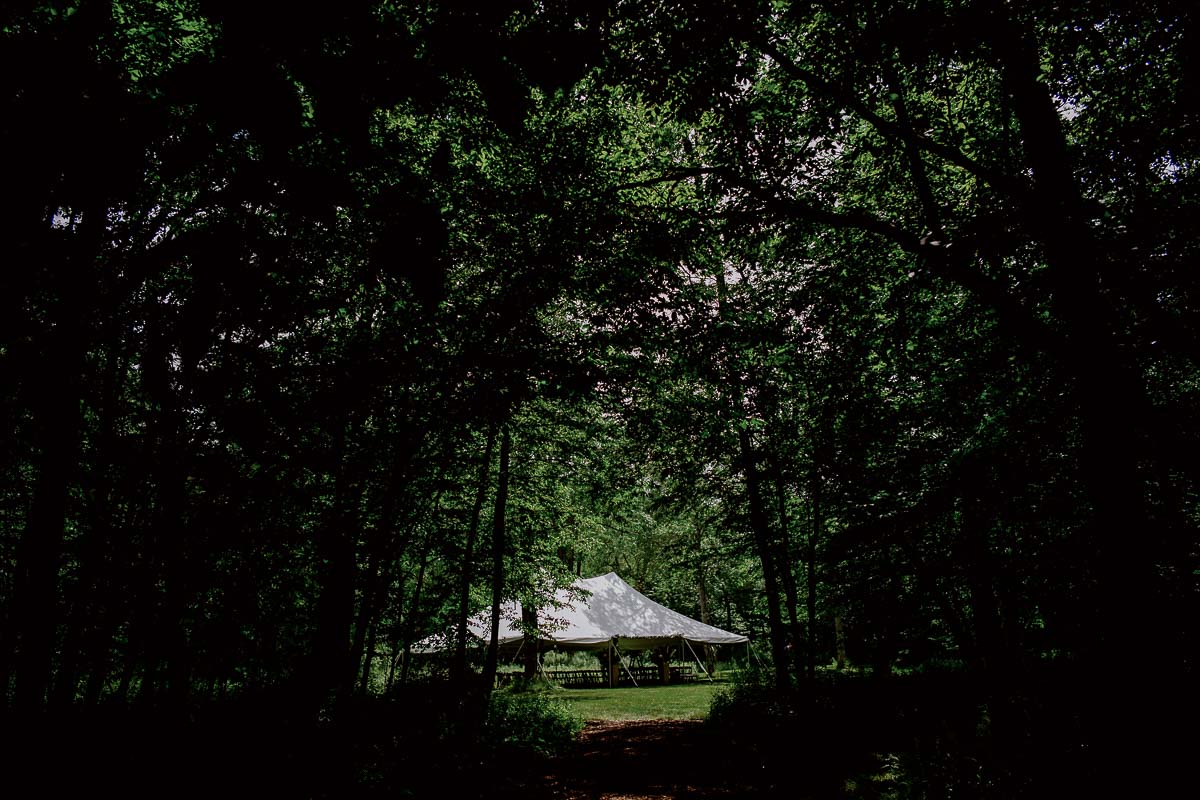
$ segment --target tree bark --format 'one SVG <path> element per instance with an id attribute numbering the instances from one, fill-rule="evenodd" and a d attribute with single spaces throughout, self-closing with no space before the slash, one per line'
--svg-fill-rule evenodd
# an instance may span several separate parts
<path id="1" fill-rule="evenodd" d="M 524 664 L 524 675 L 527 680 L 531 680 L 536 676 L 538 663 L 539 638 L 537 634 L 538 616 L 536 607 L 532 605 L 532 597 L 528 602 L 522 604 L 522 622 L 526 630 L 523 648 Z"/>
<path id="2" fill-rule="evenodd" d="M 762 568 L 768 609 L 768 620 L 776 685 L 782 691 L 790 685 L 785 630 L 782 618 L 779 587 L 769 525 L 763 505 L 760 480 L 756 454 L 753 449 L 748 430 L 742 428 L 739 432 L 741 470 L 745 479 L 752 532 Z"/>
<path id="3" fill-rule="evenodd" d="M 506 547 L 506 533 L 505 520 L 509 483 L 509 462 L 511 446 L 510 424 L 506 422 L 502 427 L 499 461 L 498 481 L 493 513 L 492 550 L 492 595 L 490 625 L 490 638 L 482 678 L 484 690 L 489 691 L 494 686 L 498 664 L 500 615 L 504 586 L 504 554 Z"/>
<path id="4" fill-rule="evenodd" d="M 17 708 L 34 709 L 44 705 L 51 680 L 55 636 L 58 625 L 58 573 L 67 515 L 69 486 L 78 449 L 80 418 L 78 387 L 73 375 L 61 375 L 47 387 L 39 409 L 42 450 L 39 472 L 25 530 L 20 542 L 14 591 L 14 616 L 17 630 L 16 699 Z M 68 358 L 65 362 L 56 360 L 49 370 L 74 371 L 74 359 Z"/>
<path id="5" fill-rule="evenodd" d="M 786 508 L 786 488 L 784 483 L 782 470 L 776 457 L 771 457 L 771 470 L 776 496 L 779 525 L 778 537 L 779 566 L 784 592 L 792 652 L 792 667 L 798 677 L 801 673 L 802 665 L 806 660 L 805 653 L 813 649 L 812 639 L 814 630 L 810 624 L 807 643 L 802 635 L 798 612 L 798 594 L 791 556 L 789 524 Z"/>
<path id="6" fill-rule="evenodd" d="M 727 368 L 729 380 L 733 390 L 729 397 L 731 416 L 738 428 L 738 454 L 734 460 L 745 481 L 751 531 L 762 568 L 768 609 L 768 623 L 776 685 L 782 690 L 789 686 L 786 632 L 782 619 L 778 580 L 772 542 L 772 537 L 762 495 L 757 453 L 753 446 L 748 426 L 749 420 L 742 407 L 745 400 L 745 390 L 739 367 L 731 355 Z M 723 321 L 729 315 L 726 280 L 723 271 L 716 275 L 718 314 Z"/>
<path id="7" fill-rule="evenodd" d="M 407 684 L 411 661 L 411 649 L 414 627 L 413 621 L 420 606 L 421 598 L 426 571 L 428 555 L 428 548 L 422 551 L 412 599 L 409 607 L 408 618 L 404 627 L 404 636 L 400 682 L 403 685 Z"/>
<path id="8" fill-rule="evenodd" d="M 451 678 L 453 682 L 460 683 L 465 679 L 470 589 L 473 579 L 474 552 L 482 511 L 486 498 L 497 429 L 497 425 L 493 421 L 488 428 L 483 456 L 479 471 L 464 551 L 458 601 L 454 658 L 451 669 Z"/>
<path id="9" fill-rule="evenodd" d="M 404 625 L 407 621 L 407 616 L 404 611 L 404 598 L 407 575 L 401 574 L 399 579 L 396 597 L 394 601 L 395 619 L 392 626 L 389 644 L 389 666 L 385 684 L 388 691 L 394 686 L 396 675 L 396 669 L 401 660 L 404 635 Z"/>
<path id="10" fill-rule="evenodd" d="M 351 645 L 351 631 L 354 619 L 356 563 L 354 532 L 357 528 L 359 493 L 348 459 L 346 440 L 354 423 L 348 422 L 340 428 L 334 450 L 338 471 L 335 477 L 333 507 L 317 533 L 316 549 L 320 587 L 316 607 L 317 618 L 312 647 L 311 697 L 319 707 L 329 700 L 337 701 L 343 698 L 352 678 L 357 672 L 357 663 L 352 660 Z"/>
<path id="11" fill-rule="evenodd" d="M 806 619 L 809 632 L 809 647 L 806 667 L 810 679 L 815 678 L 817 655 L 815 633 L 817 629 L 817 571 L 816 548 L 824 528 L 823 488 L 818 467 L 814 464 L 810 477 L 810 496 L 812 520 L 806 544 L 805 561 L 806 596 L 805 601 Z M 844 658 L 844 643 L 839 641 L 839 667 L 840 671 Z M 834 632 L 837 637 L 841 632 Z"/>
<path id="12" fill-rule="evenodd" d="M 845 669 L 847 659 L 846 654 L 846 638 L 843 620 L 841 615 L 835 613 L 834 618 L 835 648 L 835 654 L 836 668 L 839 672 Z"/>

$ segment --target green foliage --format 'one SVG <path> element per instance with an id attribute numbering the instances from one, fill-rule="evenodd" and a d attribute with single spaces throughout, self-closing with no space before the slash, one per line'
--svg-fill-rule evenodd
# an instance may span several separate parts
<path id="1" fill-rule="evenodd" d="M 482 733 L 483 742 L 488 746 L 504 749 L 526 750 L 545 755 L 554 755 L 564 752 L 573 742 L 583 727 L 583 722 L 570 706 L 546 691 L 511 691 L 492 692 Z"/>
<path id="2" fill-rule="evenodd" d="M 1068 664 L 1113 710 L 1090 719 L 1087 692 L 1025 710 L 1052 728 L 1096 723 L 1093 764 L 1117 763 L 1132 732 L 1166 730 L 1179 705 L 1112 691 L 1130 654 L 1146 652 L 1180 685 L 1194 670 L 1194 547 L 1200 511 L 1200 285 L 1197 281 L 1194 13 L 1187 4 L 918 2 L 838 4 L 661 2 L 494 4 L 484 11 L 404 0 L 312 14 L 198 0 L 13 3 L 0 14 L 0 150 L 11 155 L 0 211 L 6 266 L 0 280 L 0 707 L 187 707 L 279 690 L 314 719 L 354 694 L 386 692 L 419 676 L 411 645 L 503 595 L 535 604 L 574 575 L 615 569 L 656 600 L 771 644 L 781 693 L 836 659 L 911 684 L 949 664 L 990 687 L 968 707 L 1005 708 L 1045 664 Z M 750 688 L 737 688 L 715 711 L 791 724 Z M 507 505 L 500 509 L 494 439 L 502 429 L 512 441 Z"/>
<path id="3" fill-rule="evenodd" d="M 733 682 L 722 685 L 712 699 L 706 719 L 711 726 L 720 730 L 749 730 L 778 728 L 783 720 L 793 713 L 785 701 L 774 688 L 774 676 L 756 665 L 738 673 Z"/>

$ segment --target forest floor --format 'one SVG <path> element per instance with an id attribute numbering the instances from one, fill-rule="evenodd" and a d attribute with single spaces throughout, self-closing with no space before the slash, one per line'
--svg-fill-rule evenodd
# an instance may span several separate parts
<path id="1" fill-rule="evenodd" d="M 573 751 L 548 762 L 548 770 L 531 796 L 569 800 L 658 800 L 662 798 L 727 798 L 769 794 L 773 787 L 757 785 L 747 768 L 746 753 L 735 753 L 698 720 L 640 720 L 636 721 L 594 721 L 587 723 Z"/>

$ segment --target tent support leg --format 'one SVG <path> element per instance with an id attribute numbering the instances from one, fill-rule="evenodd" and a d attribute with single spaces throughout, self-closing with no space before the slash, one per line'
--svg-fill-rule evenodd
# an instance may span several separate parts
<path id="1" fill-rule="evenodd" d="M 761 669 L 763 665 L 761 660 L 757 654 L 754 650 L 749 642 L 747 644 L 747 650 L 748 654 L 752 655 L 754 659 L 758 664 Z"/>
<path id="2" fill-rule="evenodd" d="M 705 667 L 704 667 L 690 643 L 687 639 L 681 639 L 691 653 L 702 673 L 706 676 L 710 683 L 714 682 L 712 676 Z"/>
<path id="3" fill-rule="evenodd" d="M 612 642 L 612 648 L 617 654 L 620 664 L 624 667 L 632 682 L 635 688 L 639 686 L 634 676 L 630 670 L 615 642 Z"/>

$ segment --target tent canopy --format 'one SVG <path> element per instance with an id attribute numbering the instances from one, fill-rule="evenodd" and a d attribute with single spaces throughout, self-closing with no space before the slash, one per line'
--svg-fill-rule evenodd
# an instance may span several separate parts
<path id="1" fill-rule="evenodd" d="M 597 577 L 576 580 L 569 589 L 558 589 L 553 605 L 538 610 L 538 628 L 542 640 L 566 649 L 605 650 L 615 637 L 619 646 L 626 650 L 652 649 L 680 639 L 699 644 L 735 644 L 748 642 L 747 637 L 725 631 L 678 613 L 646 597 L 624 581 L 614 571 Z M 513 601 L 502 606 L 499 639 L 501 645 L 518 643 L 525 638 L 520 625 L 521 606 Z M 490 640 L 490 616 L 482 615 L 469 621 L 470 632 L 477 640 Z"/>

